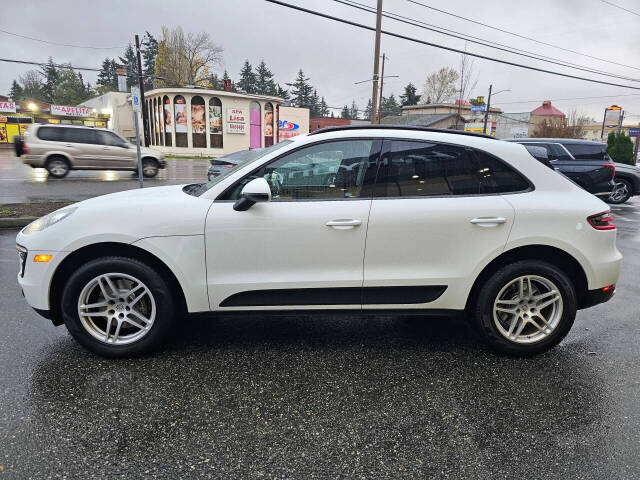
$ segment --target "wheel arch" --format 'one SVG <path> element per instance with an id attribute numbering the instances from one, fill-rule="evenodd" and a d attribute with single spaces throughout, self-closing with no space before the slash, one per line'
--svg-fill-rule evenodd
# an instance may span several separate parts
<path id="1" fill-rule="evenodd" d="M 97 258 L 109 256 L 116 256 L 132 258 L 143 262 L 155 269 L 168 281 L 173 291 L 177 292 L 176 304 L 180 312 L 187 312 L 185 295 L 181 284 L 168 266 L 155 255 L 144 249 L 130 244 L 115 242 L 104 242 L 91 244 L 76 250 L 64 258 L 53 274 L 49 290 L 49 302 L 51 319 L 55 326 L 63 323 L 60 308 L 60 301 L 66 280 L 78 266 Z"/>
<path id="2" fill-rule="evenodd" d="M 623 171 L 619 173 L 617 170 L 614 177 L 614 181 L 619 178 L 626 181 L 630 183 L 632 187 L 631 195 L 636 195 L 640 190 L 640 179 L 633 175 Z"/>
<path id="3" fill-rule="evenodd" d="M 540 245 L 536 244 L 516 247 L 504 252 L 487 264 L 477 277 L 470 291 L 465 308 L 466 311 L 471 311 L 476 301 L 479 291 L 488 278 L 500 268 L 506 264 L 521 260 L 539 260 L 548 262 L 558 267 L 569 276 L 575 287 L 578 309 L 584 304 L 587 297 L 588 289 L 587 275 L 579 262 L 574 256 L 559 248 L 547 245 Z"/>
<path id="4" fill-rule="evenodd" d="M 73 163 L 71 157 L 71 156 L 64 152 L 60 151 L 51 151 L 53 152 L 48 152 L 44 160 L 45 167 L 49 160 L 55 157 L 61 157 L 65 159 L 68 163 L 70 168 L 73 168 Z"/>

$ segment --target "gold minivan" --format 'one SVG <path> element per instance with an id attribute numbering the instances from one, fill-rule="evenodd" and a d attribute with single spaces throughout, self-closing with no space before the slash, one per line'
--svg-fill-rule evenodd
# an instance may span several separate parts
<path id="1" fill-rule="evenodd" d="M 94 170 L 126 170 L 137 171 L 137 151 L 135 146 L 111 130 L 80 126 L 45 124 L 31 124 L 24 135 L 24 140 L 15 142 L 16 153 L 21 159 L 22 163 L 33 167 L 46 168 L 50 175 L 57 178 L 65 177 L 71 169 Z M 156 176 L 159 169 L 167 167 L 163 153 L 141 146 L 142 170 L 144 176 L 150 178 Z"/>

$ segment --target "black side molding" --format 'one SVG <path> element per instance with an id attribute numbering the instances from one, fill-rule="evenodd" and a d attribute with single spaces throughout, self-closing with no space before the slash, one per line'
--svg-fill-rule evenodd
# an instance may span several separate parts
<path id="1" fill-rule="evenodd" d="M 288 289 L 255 290 L 236 293 L 223 300 L 219 306 L 223 307 L 278 306 L 321 305 L 355 305 L 416 304 L 429 303 L 440 297 L 447 287 L 443 286 L 393 286 L 389 287 L 352 287 Z"/>

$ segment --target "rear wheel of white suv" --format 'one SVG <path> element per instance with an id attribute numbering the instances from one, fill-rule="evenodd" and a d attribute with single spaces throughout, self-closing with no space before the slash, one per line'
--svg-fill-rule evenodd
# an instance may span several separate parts
<path id="1" fill-rule="evenodd" d="M 480 332 L 492 348 L 502 353 L 517 356 L 531 356 L 548 350 L 560 342 L 568 333 L 574 321 L 577 307 L 575 289 L 569 277 L 562 270 L 547 262 L 536 260 L 523 260 L 501 268 L 492 275 L 480 289 L 473 314 Z"/>
<path id="2" fill-rule="evenodd" d="M 62 312 L 65 325 L 73 337 L 86 348 L 104 357 L 127 357 L 147 353 L 160 346 L 171 326 L 175 313 L 175 305 L 169 283 L 154 269 L 139 260 L 123 257 L 103 257 L 86 263 L 72 274 L 63 290 L 62 301 Z"/>

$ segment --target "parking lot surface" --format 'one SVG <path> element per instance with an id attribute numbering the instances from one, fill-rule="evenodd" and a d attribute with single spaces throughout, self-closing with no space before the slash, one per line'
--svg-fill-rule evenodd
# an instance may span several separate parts
<path id="1" fill-rule="evenodd" d="M 14 247 L 15 231 L 0 231 L 0 313 L 0 370 L 3 384 L 0 390 L 0 478 L 268 478 L 291 479 L 328 478 L 453 478 L 493 479 L 502 478 L 623 479 L 640 478 L 640 308 L 637 301 L 640 291 L 640 202 L 613 208 L 618 228 L 618 245 L 625 257 L 616 296 L 611 302 L 579 313 L 570 335 L 555 350 L 531 359 L 504 358 L 489 352 L 463 320 L 372 316 L 361 318 L 340 316 L 184 320 L 166 350 L 149 358 L 112 361 L 93 356 L 74 342 L 63 327 L 54 327 L 27 307 L 16 284 L 17 257 Z"/>
<path id="2" fill-rule="evenodd" d="M 100 195 L 126 190 L 138 188 L 138 177 L 134 172 L 109 170 L 93 171 L 81 170 L 71 171 L 67 177 L 60 179 L 50 178 L 44 168 L 32 168 L 21 163 L 19 158 L 13 156 L 13 150 L 0 149 L 0 203 L 13 203 L 51 201 L 78 201 Z M 144 179 L 144 187 L 178 184 L 207 182 L 207 171 L 209 164 L 207 159 L 176 159 L 168 158 L 166 169 L 160 170 L 157 176 L 151 179 Z"/>

